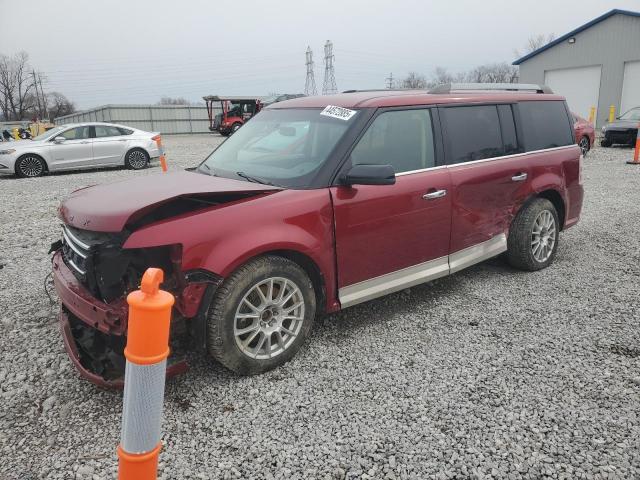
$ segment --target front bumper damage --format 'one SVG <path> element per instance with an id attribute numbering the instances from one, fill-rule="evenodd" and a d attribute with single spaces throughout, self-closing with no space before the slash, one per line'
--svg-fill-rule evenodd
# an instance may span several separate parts
<path id="1" fill-rule="evenodd" d="M 65 263 L 61 251 L 55 251 L 52 260 L 54 285 L 62 304 L 59 316 L 59 323 L 66 351 L 82 377 L 101 387 L 110 388 L 122 388 L 124 383 L 124 371 L 125 361 L 123 352 L 126 341 L 126 333 L 128 309 L 125 297 L 106 303 L 96 299 L 78 279 Z M 194 283 L 185 288 L 182 294 L 177 297 L 175 313 L 172 323 L 171 344 L 172 353 L 168 360 L 167 377 L 186 372 L 189 368 L 180 345 L 187 330 L 185 322 L 198 326 L 203 324 L 205 312 L 198 308 L 205 296 L 207 283 Z M 192 319 L 185 319 L 183 312 L 193 315 Z"/>

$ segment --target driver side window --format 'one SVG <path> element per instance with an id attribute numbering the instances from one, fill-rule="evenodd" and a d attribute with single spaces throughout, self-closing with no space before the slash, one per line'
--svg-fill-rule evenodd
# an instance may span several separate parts
<path id="1" fill-rule="evenodd" d="M 428 168 L 435 166 L 435 158 L 432 123 L 429 109 L 412 109 L 385 112 L 379 115 L 369 127 L 352 152 L 351 157 L 352 165 L 367 164 L 383 165 L 388 164 L 393 166 L 396 173 L 400 173 Z"/>

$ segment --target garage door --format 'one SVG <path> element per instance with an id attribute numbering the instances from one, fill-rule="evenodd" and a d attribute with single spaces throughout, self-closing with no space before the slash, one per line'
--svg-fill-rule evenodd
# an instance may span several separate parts
<path id="1" fill-rule="evenodd" d="M 640 61 L 634 61 L 632 62 L 626 62 L 624 69 L 624 77 L 620 112 L 623 113 L 632 108 L 640 106 Z"/>
<path id="2" fill-rule="evenodd" d="M 591 106 L 597 107 L 600 87 L 601 66 L 595 66 L 565 69 L 551 70 L 545 72 L 545 83 L 552 88 L 554 92 L 564 96 L 571 110 L 584 118 L 588 118 Z"/>

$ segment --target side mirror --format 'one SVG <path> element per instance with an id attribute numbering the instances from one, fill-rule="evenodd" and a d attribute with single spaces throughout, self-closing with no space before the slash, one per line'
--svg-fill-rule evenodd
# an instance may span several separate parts
<path id="1" fill-rule="evenodd" d="M 363 164 L 359 165 L 355 165 L 344 175 L 342 183 L 346 185 L 353 185 L 357 184 L 362 185 L 392 185 L 396 183 L 395 173 L 394 168 L 390 165 L 374 165 Z"/>
<path id="2" fill-rule="evenodd" d="M 61 144 L 65 142 L 66 140 L 66 138 L 61 136 L 58 136 L 54 138 L 54 143 L 59 144 Z"/>

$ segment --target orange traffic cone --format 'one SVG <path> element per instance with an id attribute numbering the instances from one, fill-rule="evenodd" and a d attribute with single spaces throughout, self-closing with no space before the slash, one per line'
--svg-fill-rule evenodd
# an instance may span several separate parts
<path id="1" fill-rule="evenodd" d="M 640 124 L 639 122 L 635 146 L 634 157 L 633 161 L 628 161 L 625 163 L 630 164 L 640 165 Z"/>
<path id="2" fill-rule="evenodd" d="M 175 298 L 166 291 L 159 290 L 159 286 L 163 279 L 163 270 L 149 267 L 143 276 L 140 290 L 130 293 L 127 298 L 129 306 L 129 314 L 126 346 L 124 351 L 126 362 L 122 420 L 121 442 L 117 450 L 119 461 L 119 480 L 156 480 L 159 453 L 161 448 L 161 426 L 167 358 L 169 354 L 169 338 L 171 310 Z"/>

